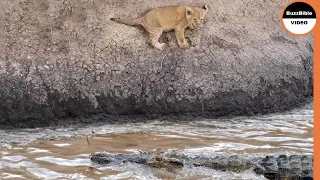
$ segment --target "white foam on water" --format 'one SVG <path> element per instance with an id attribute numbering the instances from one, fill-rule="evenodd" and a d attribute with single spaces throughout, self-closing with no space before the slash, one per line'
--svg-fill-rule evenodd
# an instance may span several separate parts
<path id="1" fill-rule="evenodd" d="M 74 167 L 79 166 L 89 166 L 91 164 L 91 160 L 90 162 L 89 158 L 83 159 L 73 159 L 71 160 L 62 158 L 58 158 L 50 156 L 46 156 L 44 157 L 40 157 L 35 159 L 38 161 L 43 161 L 51 163 L 58 165 L 65 166 L 70 166 Z"/>
<path id="2" fill-rule="evenodd" d="M 54 146 L 61 147 L 70 146 L 72 144 L 66 143 L 62 143 L 60 144 L 53 144 Z"/>

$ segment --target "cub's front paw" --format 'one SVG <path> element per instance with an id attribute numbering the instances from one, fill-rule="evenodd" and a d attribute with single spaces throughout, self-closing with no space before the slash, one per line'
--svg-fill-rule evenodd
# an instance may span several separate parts
<path id="1" fill-rule="evenodd" d="M 165 48 L 166 44 L 164 43 L 160 43 L 157 48 L 160 50 L 163 50 Z"/>
<path id="2" fill-rule="evenodd" d="M 179 46 L 184 49 L 186 49 L 190 47 L 190 44 L 187 42 L 184 43 Z"/>

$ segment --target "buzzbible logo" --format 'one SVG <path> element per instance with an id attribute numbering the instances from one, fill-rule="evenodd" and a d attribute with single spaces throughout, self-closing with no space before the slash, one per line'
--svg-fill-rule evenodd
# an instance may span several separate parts
<path id="1" fill-rule="evenodd" d="M 304 2 L 293 2 L 291 3 L 290 3 L 284 8 L 283 13 L 281 17 L 283 26 L 289 33 L 293 35 L 298 36 L 306 35 L 310 33 L 314 27 L 316 23 L 316 14 L 314 9 L 308 4 Z"/>

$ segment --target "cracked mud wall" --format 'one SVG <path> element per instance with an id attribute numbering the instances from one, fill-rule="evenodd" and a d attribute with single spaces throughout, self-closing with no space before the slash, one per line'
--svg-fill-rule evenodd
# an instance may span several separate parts
<path id="1" fill-rule="evenodd" d="M 4 10 L 3 1 L 1 1 L 0 4 L 0 59 L 3 60 L 5 55 L 4 46 L 5 48 L 4 40 L 5 30 L 4 26 L 5 28 L 4 19 Z"/>
<path id="2" fill-rule="evenodd" d="M 185 0 L 159 1 L 151 0 L 2 0 L 3 14 L 0 14 L 1 25 L 0 44 L 0 123 L 11 126 L 23 123 L 38 126 L 47 125 L 59 118 L 85 116 L 97 113 L 118 114 L 165 114 L 188 113 L 213 117 L 230 114 L 239 115 L 280 111 L 295 107 L 312 96 L 313 52 L 313 34 L 303 37 L 294 37 L 287 34 L 281 26 L 279 18 L 282 9 L 288 1 L 242 0 L 243 1 Z M 143 29 L 114 23 L 108 19 L 114 17 L 138 17 L 151 8 L 178 4 L 209 5 L 210 9 L 203 28 L 192 31 L 188 29 L 186 33 L 194 46 L 186 51 L 178 47 L 173 33 L 162 34 L 161 41 L 167 43 L 166 49 L 160 51 L 147 44 L 147 34 Z"/>

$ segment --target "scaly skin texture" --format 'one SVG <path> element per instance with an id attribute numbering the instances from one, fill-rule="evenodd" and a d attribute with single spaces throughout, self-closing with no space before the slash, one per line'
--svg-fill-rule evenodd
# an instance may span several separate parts
<path id="1" fill-rule="evenodd" d="M 279 18 L 282 9 L 288 1 L 276 1 L 270 2 L 259 0 L 226 1 L 202 0 L 196 2 L 189 0 L 174 0 L 165 2 L 140 0 L 105 1 L 99 0 L 66 0 L 62 1 L 48 0 L 2 0 L 0 19 L 0 78 L 0 125 L 8 127 L 30 127 L 54 125 L 58 119 L 70 118 L 75 122 L 79 116 L 89 117 L 93 114 L 131 115 L 136 114 L 148 115 L 187 114 L 214 117 L 225 115 L 249 115 L 257 113 L 266 113 L 286 110 L 305 102 L 307 98 L 312 96 L 313 52 L 313 34 L 297 38 L 286 33 L 281 26 Z M 169 45 L 165 51 L 157 51 L 145 42 L 148 38 L 144 30 L 115 23 L 108 19 L 115 17 L 141 16 L 140 12 L 145 12 L 151 8 L 187 4 L 200 7 L 205 4 L 210 7 L 205 19 L 204 27 L 193 30 L 186 30 L 186 35 L 193 45 L 188 50 L 180 49 L 174 40 L 174 32 L 163 35 L 159 40 Z"/>
<path id="2" fill-rule="evenodd" d="M 184 165 L 203 166 L 217 170 L 223 171 L 242 172 L 249 169 L 253 169 L 256 174 L 263 175 L 268 179 L 277 180 L 313 180 L 313 156 L 299 155 L 293 155 L 289 156 L 283 155 L 277 156 L 255 157 L 242 157 L 237 155 L 225 156 L 220 155 L 212 157 L 201 157 L 203 156 L 190 157 L 176 150 L 162 151 L 158 149 L 152 152 L 141 152 L 137 154 L 111 154 L 104 152 L 98 152 L 90 154 L 90 160 L 95 163 L 103 165 L 112 162 L 120 163 L 125 162 L 133 162 L 150 166 L 155 168 L 159 168 L 170 171 L 175 171 L 181 169 Z"/>

